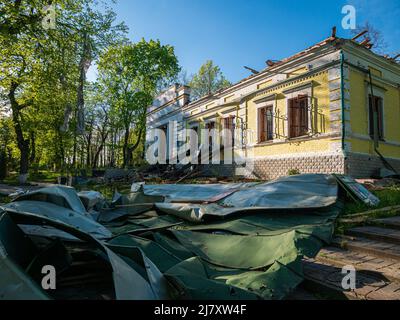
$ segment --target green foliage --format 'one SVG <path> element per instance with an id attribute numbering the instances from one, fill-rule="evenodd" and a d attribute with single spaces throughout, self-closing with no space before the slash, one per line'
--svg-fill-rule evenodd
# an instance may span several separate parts
<path id="1" fill-rule="evenodd" d="M 116 15 L 104 0 L 55 0 L 51 2 L 55 11 L 55 28 L 44 27 L 42 23 L 49 13 L 45 10 L 49 2 L 45 0 L 29 1 L 4 1 L 0 3 L 0 147 L 5 152 L 9 171 L 19 171 L 24 178 L 29 171 L 31 179 L 40 178 L 40 172 L 47 171 L 69 174 L 84 168 L 103 166 L 141 164 L 144 146 L 145 116 L 147 107 L 152 101 L 157 89 L 169 82 L 177 75 L 180 69 L 173 47 L 154 40 L 131 43 L 125 37 L 127 29 L 124 23 L 116 23 Z M 93 63 L 98 63 L 100 76 L 98 82 L 91 84 L 86 81 L 86 73 Z"/>
<path id="2" fill-rule="evenodd" d="M 50 1 L 10 1 L 0 4 L 0 111 L 3 114 L 0 123 L 0 141 L 5 147 L 12 160 L 18 157 L 21 173 L 27 165 L 37 169 L 45 165 L 64 171 L 68 162 L 75 161 L 77 145 L 76 131 L 79 113 L 84 107 L 84 103 L 78 104 L 80 93 L 86 86 L 85 80 L 87 69 L 105 48 L 126 40 L 123 36 L 127 29 L 123 23 L 115 24 L 116 15 L 104 1 L 90 0 L 58 0 L 50 2 L 54 5 L 56 15 L 55 28 L 45 28 L 42 23 L 48 13 L 44 10 Z M 7 119 L 8 136 L 1 130 L 3 126 L 3 115 Z"/>
<path id="3" fill-rule="evenodd" d="M 397 185 L 380 190 L 372 191 L 373 194 L 377 196 L 380 200 L 379 206 L 372 208 L 367 206 L 361 203 L 356 203 L 352 201 L 346 202 L 345 207 L 345 211 L 344 209 L 345 214 L 351 214 L 358 213 L 373 209 L 377 209 L 392 206 L 400 205 L 400 186 Z"/>
<path id="4" fill-rule="evenodd" d="M 226 79 L 218 66 L 214 65 L 213 61 L 208 60 L 201 66 L 197 74 L 195 74 L 189 84 L 192 90 L 191 96 L 195 99 L 198 99 L 204 96 L 212 94 L 219 90 L 224 89 L 232 84 Z"/>
<path id="5" fill-rule="evenodd" d="M 99 74 L 99 82 L 101 86 L 108 103 L 111 107 L 111 118 L 115 126 L 124 130 L 124 138 L 122 143 L 123 157 L 123 166 L 127 166 L 132 164 L 133 157 L 132 153 L 143 143 L 145 128 L 145 120 L 147 108 L 151 103 L 161 81 L 170 79 L 176 76 L 180 69 L 173 47 L 168 45 L 163 45 L 157 40 L 146 41 L 143 39 L 136 43 L 125 43 L 111 47 L 101 55 L 98 66 Z"/>
<path id="6" fill-rule="evenodd" d="M 300 172 L 299 169 L 295 168 L 296 169 L 290 169 L 288 170 L 288 174 L 289 176 L 293 175 L 297 175 L 301 173 Z"/>

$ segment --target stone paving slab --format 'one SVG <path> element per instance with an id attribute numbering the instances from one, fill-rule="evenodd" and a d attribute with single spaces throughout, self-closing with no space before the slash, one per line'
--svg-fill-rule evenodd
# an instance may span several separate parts
<path id="1" fill-rule="evenodd" d="M 394 216 L 396 217 L 391 217 L 379 219 L 372 220 L 374 221 L 371 222 L 381 224 L 387 227 L 389 227 L 393 229 L 400 229 L 400 216 Z"/>
<path id="2" fill-rule="evenodd" d="M 359 227 L 352 228 L 346 231 L 346 234 L 357 237 L 367 238 L 367 239 L 390 243 L 400 245 L 400 230 L 371 226 L 365 226 Z"/>
<path id="3" fill-rule="evenodd" d="M 388 280 L 383 280 L 371 275 L 358 272 L 356 275 L 356 288 L 353 290 L 346 290 L 342 288 L 342 282 L 343 276 L 341 268 L 325 264 L 326 263 L 316 262 L 312 260 L 304 259 L 303 264 L 305 280 L 319 286 L 336 292 L 344 296 L 349 299 L 378 300 L 400 300 L 400 282 L 392 282 Z"/>
<path id="4" fill-rule="evenodd" d="M 325 264 L 333 265 L 341 268 L 346 265 L 351 265 L 355 267 L 356 271 L 362 272 L 364 274 L 374 275 L 375 277 L 400 282 L 400 262 L 392 259 L 385 258 L 381 258 L 371 255 L 350 251 L 342 250 L 335 248 L 328 247 L 322 249 L 318 255 L 316 261 Z"/>
<path id="5" fill-rule="evenodd" d="M 335 246 L 349 250 L 362 253 L 371 254 L 377 257 L 387 258 L 396 260 L 400 261 L 400 246 L 392 243 L 388 243 L 374 240 L 365 239 L 365 238 L 356 237 L 354 238 L 340 239 L 336 239 L 333 243 Z"/>

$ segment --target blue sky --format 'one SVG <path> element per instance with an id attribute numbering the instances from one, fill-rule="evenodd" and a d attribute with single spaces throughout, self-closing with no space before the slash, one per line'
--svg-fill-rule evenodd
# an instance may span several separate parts
<path id="1" fill-rule="evenodd" d="M 204 61 L 211 59 L 219 66 L 230 81 L 235 82 L 251 74 L 243 66 L 249 66 L 256 69 L 262 69 L 267 59 L 281 59 L 291 55 L 329 36 L 332 26 L 338 26 L 338 36 L 349 36 L 348 31 L 341 28 L 342 8 L 344 4 L 353 4 L 357 11 L 357 25 L 367 20 L 385 35 L 389 53 L 400 52 L 400 0 L 313 1 L 309 1 L 227 0 L 118 0 L 114 8 L 120 21 L 125 21 L 130 30 L 129 39 L 136 41 L 143 37 L 147 40 L 158 39 L 163 43 L 173 45 L 182 67 L 189 75 L 196 72 Z M 88 79 L 95 77 L 92 69 Z"/>

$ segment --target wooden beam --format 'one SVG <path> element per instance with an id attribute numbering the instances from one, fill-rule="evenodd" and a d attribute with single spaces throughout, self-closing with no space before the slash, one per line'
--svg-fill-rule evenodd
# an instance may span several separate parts
<path id="1" fill-rule="evenodd" d="M 331 36 L 332 38 L 336 38 L 337 29 L 335 25 L 333 28 L 332 26 L 332 31 Z"/>
<path id="2" fill-rule="evenodd" d="M 368 32 L 368 30 L 364 30 L 358 34 L 351 39 L 351 40 L 355 40 L 362 36 Z"/>
<path id="3" fill-rule="evenodd" d="M 260 72 L 252 68 L 245 66 L 244 67 L 244 68 L 250 71 L 254 74 L 258 74 Z"/>

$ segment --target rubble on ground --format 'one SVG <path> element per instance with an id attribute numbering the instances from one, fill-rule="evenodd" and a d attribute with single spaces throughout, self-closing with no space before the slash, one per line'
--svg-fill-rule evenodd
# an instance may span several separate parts
<path id="1" fill-rule="evenodd" d="M 254 299 L 285 299 L 303 280 L 302 257 L 314 258 L 323 245 L 331 243 L 336 218 L 341 213 L 343 204 L 339 194 L 339 188 L 352 193 L 353 197 L 366 196 L 346 186 L 347 180 L 330 175 L 306 174 L 286 177 L 269 182 L 250 182 L 215 184 L 172 184 L 150 185 L 143 183 L 134 183 L 129 194 L 116 193 L 109 203 L 101 194 L 93 191 L 76 193 L 75 189 L 63 186 L 49 187 L 22 194 L 0 208 L 0 297 L 4 299 Z M 57 271 L 57 288 L 47 292 L 41 288 L 42 265 L 53 265 Z"/>

